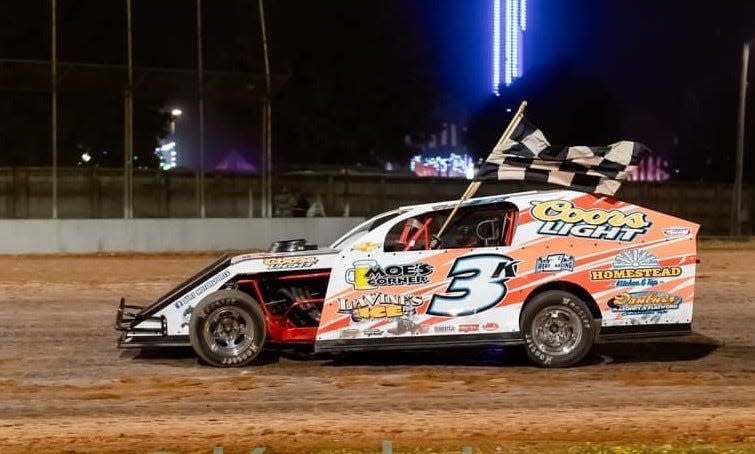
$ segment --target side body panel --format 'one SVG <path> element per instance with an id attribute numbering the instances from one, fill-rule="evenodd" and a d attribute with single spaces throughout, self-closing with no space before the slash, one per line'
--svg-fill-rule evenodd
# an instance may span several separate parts
<path id="1" fill-rule="evenodd" d="M 462 335 L 474 335 L 519 332 L 518 317 L 522 300 L 508 298 L 510 282 L 516 277 L 517 261 L 510 256 L 509 248 L 490 247 L 425 251 L 360 253 L 355 251 L 340 255 L 333 268 L 317 336 L 317 342 L 347 339 L 369 339 L 424 336 L 428 337 Z"/>
<path id="2" fill-rule="evenodd" d="M 518 223 L 511 246 L 398 252 L 384 252 L 380 246 L 367 251 L 357 248 L 341 252 L 335 259 L 317 337 L 317 350 L 338 349 L 373 344 L 409 345 L 424 337 L 430 346 L 444 336 L 486 338 L 502 341 L 520 338 L 519 318 L 523 305 L 532 294 L 549 286 L 577 285 L 590 294 L 601 316 L 603 327 L 635 325 L 670 325 L 691 323 L 694 294 L 697 225 L 667 215 L 609 198 L 570 191 L 544 191 L 535 193 L 515 194 L 505 199 L 518 207 Z M 361 240 L 375 246 L 384 244 L 387 227 L 371 232 Z M 399 223 L 418 213 L 409 213 L 391 222 Z"/>

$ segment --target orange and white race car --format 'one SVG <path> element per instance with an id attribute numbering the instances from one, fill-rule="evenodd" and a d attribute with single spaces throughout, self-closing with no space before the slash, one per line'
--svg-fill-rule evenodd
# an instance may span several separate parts
<path id="1" fill-rule="evenodd" d="M 317 248 L 299 240 L 276 242 L 271 252 L 223 257 L 147 307 L 128 305 L 122 299 L 116 318 L 120 347 L 191 346 L 204 361 L 214 366 L 240 366 L 252 363 L 266 344 L 311 343 L 317 352 L 390 349 L 435 349 L 445 347 L 501 345 L 524 345 L 531 360 L 539 366 L 558 367 L 574 365 L 583 359 L 597 339 L 685 334 L 691 330 L 695 282 L 697 224 L 611 198 L 568 190 L 547 190 L 469 199 L 463 202 L 442 236 L 434 241 L 432 237 L 459 201 L 408 206 L 373 217 L 348 232 L 328 248 Z"/>

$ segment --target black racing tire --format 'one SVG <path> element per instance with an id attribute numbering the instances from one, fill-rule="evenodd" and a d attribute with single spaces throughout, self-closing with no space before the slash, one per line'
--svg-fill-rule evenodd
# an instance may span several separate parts
<path id="1" fill-rule="evenodd" d="M 526 351 L 530 359 L 538 366 L 551 368 L 568 367 L 577 364 L 590 352 L 596 336 L 595 327 L 590 309 L 584 301 L 569 292 L 558 290 L 549 290 L 537 295 L 525 304 L 520 319 L 520 328 L 523 333 Z"/>
<path id="2" fill-rule="evenodd" d="M 241 291 L 228 289 L 214 292 L 201 300 L 193 310 L 190 321 L 190 341 L 195 352 L 205 362 L 216 367 L 238 367 L 247 365 L 253 362 L 262 350 L 266 337 L 266 329 L 264 315 L 258 303 L 249 295 Z"/>

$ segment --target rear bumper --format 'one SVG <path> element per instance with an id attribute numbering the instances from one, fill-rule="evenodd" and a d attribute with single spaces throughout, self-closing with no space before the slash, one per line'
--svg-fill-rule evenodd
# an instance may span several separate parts
<path id="1" fill-rule="evenodd" d="M 123 297 L 117 309 L 114 327 L 120 334 L 116 345 L 120 348 L 170 347 L 179 347 L 190 346 L 189 336 L 171 336 L 167 334 L 167 323 L 165 317 L 159 316 L 143 317 L 144 307 L 127 304 Z M 136 324 L 150 327 L 137 327 Z"/>

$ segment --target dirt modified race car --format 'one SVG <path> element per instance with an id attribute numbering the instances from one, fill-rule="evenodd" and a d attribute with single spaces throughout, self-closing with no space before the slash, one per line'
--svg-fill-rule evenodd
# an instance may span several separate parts
<path id="1" fill-rule="evenodd" d="M 276 242 L 271 252 L 224 256 L 145 308 L 121 302 L 116 319 L 120 347 L 192 346 L 200 358 L 214 366 L 240 366 L 252 363 L 266 344 L 311 343 L 317 352 L 389 349 L 433 349 L 445 347 L 523 344 L 532 362 L 542 366 L 571 366 L 584 358 L 596 339 L 684 334 L 691 330 L 695 277 L 697 224 L 611 198 L 567 190 L 547 190 L 469 199 L 462 203 L 444 235 L 434 242 L 432 237 L 459 201 L 408 206 L 376 216 L 349 231 L 328 248 L 317 248 L 299 240 Z"/>

